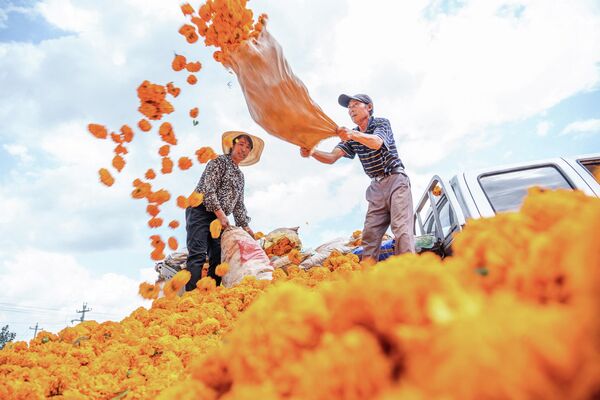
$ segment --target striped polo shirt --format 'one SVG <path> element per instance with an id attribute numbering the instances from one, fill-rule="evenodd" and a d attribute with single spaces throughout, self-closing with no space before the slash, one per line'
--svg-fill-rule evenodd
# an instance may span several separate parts
<path id="1" fill-rule="evenodd" d="M 399 157 L 390 123 L 386 118 L 380 118 L 370 117 L 367 129 L 362 133 L 378 135 L 383 141 L 383 145 L 376 151 L 356 141 L 352 140 L 340 142 L 336 147 L 341 149 L 344 153 L 344 156 L 351 159 L 358 155 L 364 170 L 367 175 L 372 178 L 388 173 L 397 168 L 405 169 L 403 164 Z M 359 131 L 358 126 L 353 129 Z"/>

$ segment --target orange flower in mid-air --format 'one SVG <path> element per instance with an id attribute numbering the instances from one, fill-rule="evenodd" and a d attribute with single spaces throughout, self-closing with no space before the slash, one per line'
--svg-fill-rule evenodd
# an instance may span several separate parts
<path id="1" fill-rule="evenodd" d="M 88 128 L 89 132 L 93 134 L 96 138 L 102 139 L 106 139 L 108 134 L 107 129 L 103 125 L 95 124 L 88 124 Z"/>
<path id="2" fill-rule="evenodd" d="M 138 127 L 143 131 L 146 132 L 150 131 L 152 127 L 148 120 L 147 120 L 143 118 L 141 119 L 140 119 L 138 123 Z"/>
<path id="3" fill-rule="evenodd" d="M 435 196 L 440 196 L 442 193 L 442 188 L 438 185 L 436 185 L 431 191 L 431 193 Z"/>
<path id="4" fill-rule="evenodd" d="M 196 191 L 194 191 L 188 196 L 187 201 L 188 199 L 188 205 L 191 207 L 197 207 L 201 204 L 202 204 L 204 198 L 204 194 Z"/>
<path id="5" fill-rule="evenodd" d="M 173 220 L 168 224 L 169 228 L 174 229 L 178 228 L 180 224 L 179 223 L 177 220 Z"/>
<path id="6" fill-rule="evenodd" d="M 210 147 L 203 147 L 199 149 L 194 153 L 197 155 L 198 161 L 202 164 L 206 163 L 211 160 L 216 158 L 217 156 L 213 149 Z"/>
<path id="7" fill-rule="evenodd" d="M 163 225 L 163 219 L 158 217 L 152 217 L 148 222 L 149 227 L 153 228 L 157 228 Z"/>
<path id="8" fill-rule="evenodd" d="M 221 223 L 217 218 L 210 223 L 209 229 L 211 234 L 211 237 L 215 239 L 219 237 L 221 233 L 222 227 Z"/>
<path id="9" fill-rule="evenodd" d="M 127 125 L 123 125 L 120 129 L 121 133 L 122 133 L 123 141 L 127 143 L 131 142 L 133 140 L 134 134 L 133 130 Z"/>
<path id="10" fill-rule="evenodd" d="M 186 209 L 188 206 L 188 198 L 187 198 L 184 196 L 178 196 L 177 199 L 177 206 L 183 209 Z"/>
<path id="11" fill-rule="evenodd" d="M 123 141 L 123 136 L 119 134 L 113 132 L 110 134 L 112 141 L 118 144 L 122 144 L 124 140 Z"/>
<path id="12" fill-rule="evenodd" d="M 170 149 L 170 145 L 164 145 L 160 147 L 158 153 L 161 157 L 165 157 L 169 155 Z"/>
<path id="13" fill-rule="evenodd" d="M 187 71 L 193 73 L 201 71 L 202 65 L 199 61 L 196 62 L 191 62 L 186 64 L 186 67 Z"/>
<path id="14" fill-rule="evenodd" d="M 215 272 L 217 276 L 222 277 L 226 275 L 229 270 L 229 264 L 225 262 L 226 263 L 222 263 L 217 266 Z"/>
<path id="15" fill-rule="evenodd" d="M 174 97 L 176 97 L 180 94 L 181 90 L 181 89 L 174 86 L 172 82 L 170 82 L 166 85 L 168 93 Z"/>
<path id="16" fill-rule="evenodd" d="M 192 160 L 187 157 L 180 157 L 178 161 L 178 165 L 181 170 L 186 170 L 192 167 L 193 163 L 192 164 Z"/>
<path id="17" fill-rule="evenodd" d="M 181 5 L 181 10 L 184 15 L 190 15 L 194 14 L 194 10 L 192 6 L 189 3 L 185 3 Z"/>
<path id="18" fill-rule="evenodd" d="M 147 197 L 151 194 L 152 188 L 150 184 L 148 183 L 142 182 L 138 180 L 134 180 L 134 189 L 131 194 L 131 196 L 135 199 L 139 199 Z"/>
<path id="19" fill-rule="evenodd" d="M 160 285 L 156 284 L 152 284 L 145 282 L 144 282 L 139 285 L 139 290 L 138 292 L 141 297 L 145 299 L 157 299 L 160 292 Z"/>
<path id="20" fill-rule="evenodd" d="M 175 237 L 169 237 L 168 241 L 168 245 L 170 249 L 174 251 L 177 250 L 178 246 L 178 242 Z"/>
<path id="21" fill-rule="evenodd" d="M 187 79 L 187 82 L 191 85 L 195 85 L 197 83 L 197 79 L 195 75 L 191 74 L 190 74 Z"/>
<path id="22" fill-rule="evenodd" d="M 148 169 L 145 174 L 145 178 L 149 180 L 151 180 L 155 178 L 156 176 L 156 174 L 154 170 L 152 169 Z"/>
<path id="23" fill-rule="evenodd" d="M 119 154 L 115 155 L 112 161 L 112 164 L 115 169 L 120 172 L 124 167 L 125 165 L 125 161 Z"/>
<path id="24" fill-rule="evenodd" d="M 173 161 L 168 157 L 163 157 L 162 160 L 162 164 L 161 173 L 164 174 L 168 174 L 172 172 L 173 170 Z"/>
<path id="25" fill-rule="evenodd" d="M 115 147 L 114 152 L 114 153 L 119 155 L 122 154 L 127 154 L 128 152 L 127 148 L 122 145 L 123 144 L 119 144 Z"/>
<path id="26" fill-rule="evenodd" d="M 172 145 L 176 145 L 177 144 L 177 140 L 174 133 L 172 125 L 168 122 L 163 122 L 165 123 L 162 123 L 159 129 L 159 134 L 164 142 L 168 143 Z"/>
<path id="27" fill-rule="evenodd" d="M 185 37 L 188 43 L 194 43 L 198 40 L 198 36 L 196 32 L 196 30 L 194 26 L 188 24 L 184 24 L 179 30 L 178 32 Z"/>
<path id="28" fill-rule="evenodd" d="M 160 211 L 159 207 L 153 204 L 149 204 L 146 208 L 147 213 L 153 217 L 156 217 L 160 212 Z"/>
<path id="29" fill-rule="evenodd" d="M 190 110 L 189 114 L 191 118 L 197 118 L 199 114 L 199 110 L 198 107 L 195 107 Z"/>
<path id="30" fill-rule="evenodd" d="M 176 54 L 172 62 L 172 69 L 175 71 L 180 71 L 184 69 L 187 63 L 186 57 L 182 55 L 178 55 Z"/>
<path id="31" fill-rule="evenodd" d="M 114 179 L 108 170 L 102 167 L 99 171 L 100 180 L 104 185 L 109 186 L 109 187 L 113 185 L 114 181 Z"/>

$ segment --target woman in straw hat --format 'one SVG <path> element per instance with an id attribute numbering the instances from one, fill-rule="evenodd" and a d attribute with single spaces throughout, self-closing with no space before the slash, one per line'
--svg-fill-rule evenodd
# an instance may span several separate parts
<path id="1" fill-rule="evenodd" d="M 248 224 L 250 220 L 244 202 L 244 176 L 239 167 L 252 165 L 259 161 L 264 145 L 262 139 L 244 132 L 236 131 L 228 131 L 223 134 L 222 139 L 223 154 L 208 163 L 195 190 L 204 194 L 204 199 L 202 204 L 196 207 L 187 207 L 186 214 L 187 246 L 188 250 L 187 268 L 191 274 L 191 278 L 186 286 L 186 290 L 190 291 L 196 288 L 196 283 L 200 279 L 203 265 L 208 257 L 209 263 L 208 275 L 214 279 L 219 286 L 221 278 L 216 275 L 215 270 L 221 259 L 220 237 L 216 239 L 212 239 L 209 228 L 210 223 L 216 219 L 220 221 L 224 230 L 230 225 L 227 215 L 233 214 L 236 225 L 243 228 L 252 236 L 254 235 Z"/>

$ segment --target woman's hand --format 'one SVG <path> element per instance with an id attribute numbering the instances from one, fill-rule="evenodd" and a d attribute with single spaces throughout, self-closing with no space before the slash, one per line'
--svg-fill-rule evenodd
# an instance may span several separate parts
<path id="1" fill-rule="evenodd" d="M 215 211 L 215 215 L 216 215 L 220 223 L 221 223 L 222 229 L 223 230 L 227 229 L 230 226 L 229 221 L 227 217 L 221 209 L 219 209 Z"/>

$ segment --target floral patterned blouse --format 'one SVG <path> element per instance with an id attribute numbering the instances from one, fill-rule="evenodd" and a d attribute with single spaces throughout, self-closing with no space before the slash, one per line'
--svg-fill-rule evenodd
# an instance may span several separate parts
<path id="1" fill-rule="evenodd" d="M 196 191 L 204 194 L 203 204 L 210 213 L 220 209 L 227 215 L 233 214 L 237 226 L 244 227 L 248 226 L 250 221 L 244 203 L 244 176 L 238 165 L 233 162 L 230 155 L 221 155 L 208 163 L 202 175 L 196 188 Z"/>

